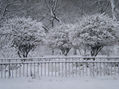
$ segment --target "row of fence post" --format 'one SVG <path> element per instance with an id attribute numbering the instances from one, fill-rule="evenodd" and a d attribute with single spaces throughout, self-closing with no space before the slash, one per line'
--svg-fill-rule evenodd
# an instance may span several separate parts
<path id="1" fill-rule="evenodd" d="M 68 57 L 70 58 L 60 58 L 60 60 L 57 58 L 50 58 L 50 60 L 47 58 L 44 60 L 40 58 L 36 60 L 35 59 L 31 60 L 28 60 L 22 61 L 18 59 L 10 60 L 11 59 L 3 60 L 5 59 L 0 60 L 0 78 L 11 78 L 28 77 L 83 77 L 88 76 L 93 77 L 100 76 L 98 77 L 105 76 L 119 76 L 119 59 L 116 58 L 116 61 L 115 59 L 105 60 L 104 61 L 98 60 L 84 60 L 79 57 L 75 58 L 71 57 L 72 58 Z"/>

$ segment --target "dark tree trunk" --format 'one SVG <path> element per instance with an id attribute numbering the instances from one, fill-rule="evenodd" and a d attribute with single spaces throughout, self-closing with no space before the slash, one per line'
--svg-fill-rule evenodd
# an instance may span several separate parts
<path id="1" fill-rule="evenodd" d="M 24 45 L 20 45 L 18 49 L 18 53 L 17 53 L 20 58 L 27 58 L 28 57 L 28 53 L 34 48 L 34 45 L 31 45 L 28 44 Z M 22 60 L 25 61 L 25 60 L 26 59 Z"/>
<path id="2" fill-rule="evenodd" d="M 65 50 L 64 49 L 60 49 L 63 55 L 65 54 Z"/>
<path id="3" fill-rule="evenodd" d="M 65 53 L 65 55 L 66 57 L 69 52 L 71 48 L 66 48 Z"/>
<path id="4" fill-rule="evenodd" d="M 62 48 L 60 49 L 63 55 L 67 56 L 67 55 L 69 52 L 71 48 Z"/>
<path id="5" fill-rule="evenodd" d="M 20 52 L 18 51 L 17 53 L 20 58 L 22 58 Z"/>
<path id="6" fill-rule="evenodd" d="M 95 57 L 96 56 L 97 56 L 99 52 L 100 52 L 103 47 L 104 46 L 93 46 L 95 47 L 91 47 L 91 56 Z M 92 59 L 95 60 L 95 58 Z"/>
<path id="7" fill-rule="evenodd" d="M 54 55 L 54 49 L 52 49 L 52 55 Z"/>
<path id="8" fill-rule="evenodd" d="M 77 55 L 77 50 L 78 49 L 74 48 L 74 53 L 72 54 Z"/>

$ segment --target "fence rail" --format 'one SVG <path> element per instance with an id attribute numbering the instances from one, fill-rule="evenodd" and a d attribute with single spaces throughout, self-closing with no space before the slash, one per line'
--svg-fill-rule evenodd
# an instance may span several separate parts
<path id="1" fill-rule="evenodd" d="M 10 58 L 4 59 L 0 59 L 0 78 L 9 78 L 26 77 L 76 77 L 89 76 L 93 77 L 98 76 L 119 76 L 119 57 L 42 57 L 40 58 L 16 58 L 14 59 Z"/>

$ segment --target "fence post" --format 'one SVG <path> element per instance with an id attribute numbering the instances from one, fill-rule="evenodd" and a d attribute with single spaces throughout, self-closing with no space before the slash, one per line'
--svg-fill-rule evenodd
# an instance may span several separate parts
<path id="1" fill-rule="evenodd" d="M 10 66 L 10 62 L 8 65 L 8 78 L 12 77 L 11 76 Z"/>

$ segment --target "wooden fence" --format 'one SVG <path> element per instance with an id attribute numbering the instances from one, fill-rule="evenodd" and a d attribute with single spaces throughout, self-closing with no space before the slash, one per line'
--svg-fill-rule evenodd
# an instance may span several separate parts
<path id="1" fill-rule="evenodd" d="M 22 59 L 18 58 L 14 59 L 12 58 L 4 59 L 0 59 L 0 78 L 11 78 L 28 77 L 77 77 L 88 76 L 93 77 L 100 76 L 98 77 L 105 76 L 119 76 L 119 57 L 42 57 L 40 58 L 30 58 Z"/>

